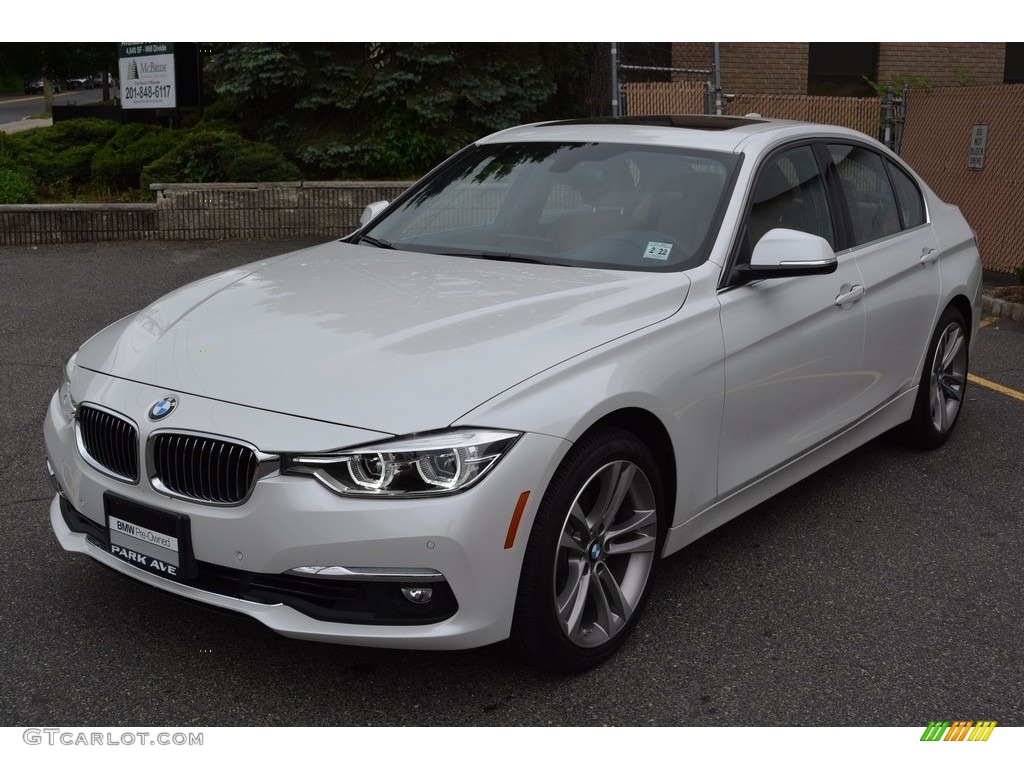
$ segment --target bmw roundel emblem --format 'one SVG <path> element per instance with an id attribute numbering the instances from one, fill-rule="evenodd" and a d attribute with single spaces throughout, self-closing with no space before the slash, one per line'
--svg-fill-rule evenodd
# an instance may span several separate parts
<path id="1" fill-rule="evenodd" d="M 154 403 L 149 410 L 149 418 L 154 421 L 161 420 L 170 414 L 177 406 L 177 399 L 171 396 L 167 396 Z"/>

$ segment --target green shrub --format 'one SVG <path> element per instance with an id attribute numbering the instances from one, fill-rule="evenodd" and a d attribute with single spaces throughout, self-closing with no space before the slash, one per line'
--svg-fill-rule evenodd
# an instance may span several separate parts
<path id="1" fill-rule="evenodd" d="M 89 118 L 59 122 L 52 127 L 11 135 L 0 134 L 0 168 L 9 171 L 3 178 L 5 202 L 31 202 L 42 196 L 47 201 L 74 201 L 84 195 L 107 195 L 140 189 L 148 197 L 151 183 L 284 181 L 301 179 L 300 171 L 275 146 L 247 140 L 222 120 L 201 123 L 191 130 L 174 130 L 157 126 L 137 124 L 121 125 L 115 122 Z"/>
<path id="2" fill-rule="evenodd" d="M 296 180 L 301 178 L 297 167 L 286 159 L 277 148 L 269 144 L 246 141 L 239 147 L 228 162 L 226 171 L 230 181 L 275 181 Z"/>
<path id="3" fill-rule="evenodd" d="M 8 134 L 0 132 L 0 167 L 8 167 L 15 161 L 16 155 L 16 151 L 14 143 Z"/>
<path id="4" fill-rule="evenodd" d="M 19 204 L 34 203 L 38 201 L 38 193 L 30 172 L 22 169 L 7 167 L 0 167 L 0 204 Z"/>
<path id="5" fill-rule="evenodd" d="M 115 121 L 96 118 L 78 118 L 54 123 L 49 129 L 41 134 L 57 148 L 72 146 L 81 146 L 89 144 L 101 146 L 114 136 L 121 126 Z"/>
<path id="6" fill-rule="evenodd" d="M 117 132 L 118 124 L 112 121 L 87 118 L 59 122 L 48 128 L 31 130 L 10 137 L 20 162 L 34 170 L 39 182 L 44 185 L 55 184 L 65 181 L 73 185 L 81 185 L 90 181 L 92 156 Z"/>
<path id="7" fill-rule="evenodd" d="M 218 99 L 204 109 L 200 125 L 209 124 L 222 124 L 226 123 L 230 124 L 237 125 L 237 106 L 232 98 L 223 97 Z"/>
<path id="8" fill-rule="evenodd" d="M 1016 268 L 1015 273 L 1017 277 L 1020 284 L 1024 285 L 1024 263 Z"/>
<path id="9" fill-rule="evenodd" d="M 15 142 L 6 134 L 0 132 L 0 204 L 20 204 L 38 202 L 39 197 L 34 172 L 20 161 Z"/>
<path id="10" fill-rule="evenodd" d="M 138 124 L 121 125 L 112 138 L 91 158 L 91 180 L 94 185 L 120 190 L 138 189 L 143 168 L 171 151 L 183 138 L 182 133 L 161 126 Z"/>
<path id="11" fill-rule="evenodd" d="M 282 153 L 271 145 L 245 140 L 237 133 L 220 130 L 211 130 L 198 126 L 188 136 L 169 152 L 144 168 L 141 177 L 142 190 L 147 192 L 151 183 L 183 183 L 277 181 L 297 180 L 301 176 L 296 166 L 285 159 Z"/>

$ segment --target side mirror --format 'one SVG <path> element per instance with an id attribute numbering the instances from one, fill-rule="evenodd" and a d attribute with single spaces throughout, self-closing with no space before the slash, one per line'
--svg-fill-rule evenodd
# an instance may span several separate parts
<path id="1" fill-rule="evenodd" d="M 835 272 L 838 266 L 837 257 L 828 242 L 821 237 L 800 231 L 779 228 L 771 230 L 762 237 L 754 247 L 750 264 L 736 266 L 741 283 L 746 283 L 754 280 L 798 276 L 827 274 Z"/>
<path id="2" fill-rule="evenodd" d="M 366 206 L 360 217 L 359 222 L 360 227 L 364 226 L 378 216 L 389 205 L 389 201 L 384 200 L 373 202 Z"/>

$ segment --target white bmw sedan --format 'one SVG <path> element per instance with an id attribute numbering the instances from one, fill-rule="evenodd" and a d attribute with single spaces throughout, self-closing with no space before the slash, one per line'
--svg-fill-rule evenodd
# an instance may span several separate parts
<path id="1" fill-rule="evenodd" d="M 863 134 L 835 127 L 759 119 L 694 116 L 563 121 L 518 127 L 489 136 L 459 152 L 392 203 L 369 206 L 362 228 L 346 239 L 224 272 L 184 287 L 99 332 L 72 355 L 44 422 L 48 465 L 56 490 L 49 514 L 59 543 L 128 576 L 185 598 L 246 614 L 289 637 L 380 647 L 460 649 L 508 640 L 531 664 L 566 670 L 586 669 L 608 659 L 638 622 L 661 559 L 883 432 L 898 427 L 913 446 L 937 448 L 952 434 L 964 402 L 969 352 L 979 318 L 981 269 L 975 238 L 960 212 L 940 200 L 902 160 Z"/>

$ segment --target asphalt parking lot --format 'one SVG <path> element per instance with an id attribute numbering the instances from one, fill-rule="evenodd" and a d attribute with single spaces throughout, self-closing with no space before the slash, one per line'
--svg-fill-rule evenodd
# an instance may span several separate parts
<path id="1" fill-rule="evenodd" d="M 1024 439 L 1024 402 L 1011 394 L 1024 392 L 1024 324 L 985 321 L 970 365 L 976 377 L 958 431 L 943 449 L 928 454 L 909 451 L 885 436 L 704 538 L 664 563 L 643 621 L 622 652 L 599 670 L 573 677 L 542 675 L 520 667 L 500 647 L 449 653 L 401 652 L 304 643 L 279 637 L 255 623 L 185 604 L 60 550 L 50 529 L 41 422 L 65 357 L 92 333 L 180 284 L 231 266 L 300 247 L 312 241 L 161 243 L 157 242 L 0 248 L 0 505 L 5 598 L 0 605 L 0 726 L 80 725 L 277 726 L 417 725 L 920 726 L 937 719 L 993 719 L 1001 725 L 1024 726 Z"/>

